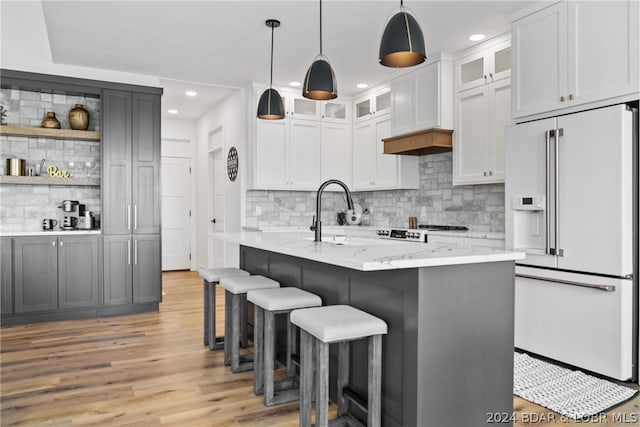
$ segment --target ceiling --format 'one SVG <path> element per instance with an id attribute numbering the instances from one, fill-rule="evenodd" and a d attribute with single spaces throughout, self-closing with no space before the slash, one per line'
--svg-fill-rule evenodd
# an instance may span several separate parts
<path id="1" fill-rule="evenodd" d="M 43 0 L 42 5 L 53 63 L 82 66 L 158 76 L 165 91 L 163 99 L 163 116 L 169 108 L 179 109 L 179 114 L 171 117 L 195 119 L 240 87 L 246 87 L 252 82 L 268 82 L 271 31 L 263 22 L 271 17 L 283 23 L 275 31 L 274 64 L 274 85 L 282 87 L 293 81 L 302 81 L 307 68 L 319 52 L 319 2 L 314 0 L 284 1 L 67 1 Z M 360 91 L 355 85 L 360 82 L 376 85 L 389 79 L 396 70 L 378 65 L 377 59 L 380 37 L 386 21 L 397 9 L 399 1 L 348 1 L 324 0 L 323 5 L 323 49 L 335 71 L 340 95 L 353 95 Z M 509 30 L 508 14 L 535 2 L 514 0 L 492 1 L 435 1 L 415 0 L 404 3 L 417 17 L 423 30 L 429 55 L 440 52 L 454 53 L 474 45 L 467 38 L 471 33 L 485 33 L 488 39 Z M 197 97 L 186 97 L 183 92 L 189 89 L 199 92 Z"/>

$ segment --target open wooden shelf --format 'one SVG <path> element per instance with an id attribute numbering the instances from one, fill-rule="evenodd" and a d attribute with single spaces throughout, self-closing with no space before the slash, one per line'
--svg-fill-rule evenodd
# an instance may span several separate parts
<path id="1" fill-rule="evenodd" d="M 71 186 L 100 186 L 100 179 L 98 178 L 75 177 L 63 178 L 56 178 L 48 176 L 0 176 L 0 184 L 29 185 L 48 185 Z"/>
<path id="2" fill-rule="evenodd" d="M 37 137 L 43 137 L 61 139 L 96 141 L 101 141 L 101 136 L 100 132 L 94 131 L 86 131 L 67 129 L 55 129 L 34 127 L 7 125 L 0 125 L 0 134 L 14 136 Z"/>
<path id="3" fill-rule="evenodd" d="M 435 128 L 425 130 L 397 136 L 384 138 L 384 154 L 414 155 L 418 156 L 434 154 L 452 151 L 452 130 Z"/>

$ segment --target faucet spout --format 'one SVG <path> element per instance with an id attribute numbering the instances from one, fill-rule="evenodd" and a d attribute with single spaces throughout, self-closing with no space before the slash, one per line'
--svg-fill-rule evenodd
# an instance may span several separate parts
<path id="1" fill-rule="evenodd" d="M 316 199 L 316 213 L 314 222 L 311 228 L 315 234 L 314 241 L 319 242 L 321 241 L 321 197 L 324 190 L 328 185 L 332 184 L 336 184 L 341 186 L 344 190 L 346 195 L 347 203 L 347 207 L 349 210 L 353 210 L 353 203 L 350 191 L 345 183 L 339 180 L 335 179 L 330 179 L 321 184 L 317 192 Z"/>

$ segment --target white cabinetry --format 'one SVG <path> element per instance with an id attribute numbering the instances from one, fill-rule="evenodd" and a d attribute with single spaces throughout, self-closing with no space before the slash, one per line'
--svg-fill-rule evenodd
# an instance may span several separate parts
<path id="1" fill-rule="evenodd" d="M 459 59 L 455 63 L 455 84 L 457 92 L 488 84 L 511 76 L 511 46 L 509 40 L 503 40 L 489 45 L 483 49 L 465 56 Z"/>
<path id="2" fill-rule="evenodd" d="M 640 34 L 638 28 L 640 24 L 640 3 L 636 0 L 614 1 L 564 1 L 556 3 L 530 14 L 521 14 L 512 22 L 513 70 L 512 74 L 514 91 L 512 111 L 513 117 L 521 117 L 631 94 L 639 91 Z"/>
<path id="3" fill-rule="evenodd" d="M 390 115 L 376 116 L 364 122 L 354 124 L 353 131 L 353 191 L 392 189 L 419 189 L 418 157 L 388 154 L 383 153 L 383 143 L 382 139 L 390 136 Z"/>
<path id="4" fill-rule="evenodd" d="M 250 188 L 270 190 L 293 190 L 314 191 L 318 189 L 322 179 L 335 178 L 343 180 L 348 186 L 351 182 L 352 168 L 352 159 L 350 101 L 338 101 L 320 102 L 308 100 L 295 93 L 284 90 L 280 92 L 285 106 L 286 118 L 281 120 L 262 120 L 254 118 L 250 121 L 250 138 L 252 145 L 250 156 L 251 173 Z M 254 103 L 249 107 L 253 110 L 264 88 L 255 87 L 254 92 Z"/>
<path id="5" fill-rule="evenodd" d="M 453 181 L 454 185 L 504 182 L 504 128 L 511 123 L 511 88 L 510 79 L 506 78 L 489 84 L 460 92 L 456 94 L 453 160 Z"/>
<path id="6" fill-rule="evenodd" d="M 370 119 L 377 115 L 378 116 L 390 113 L 391 107 L 391 95 L 389 87 L 383 87 L 376 90 L 374 90 L 361 97 L 354 100 L 353 105 L 353 111 L 354 123 L 365 121 Z"/>
<path id="7" fill-rule="evenodd" d="M 432 128 L 440 128 L 451 129 L 453 125 L 453 64 L 447 60 L 441 60 L 420 67 L 408 73 L 392 79 L 391 84 L 391 135 L 396 136 Z"/>

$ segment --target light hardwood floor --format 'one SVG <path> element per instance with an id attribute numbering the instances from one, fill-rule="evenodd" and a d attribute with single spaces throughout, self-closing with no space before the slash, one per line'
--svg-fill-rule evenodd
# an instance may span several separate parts
<path id="1" fill-rule="evenodd" d="M 195 272 L 174 272 L 163 274 L 165 296 L 159 312 L 98 319 L 41 323 L 21 326 L 3 327 L 0 331 L 1 426 L 76 426 L 89 425 L 126 426 L 143 425 L 147 427 L 158 425 L 193 426 L 298 426 L 298 402 L 268 408 L 263 406 L 261 397 L 254 396 L 252 388 L 252 373 L 231 374 L 229 368 L 223 365 L 222 351 L 209 352 L 203 345 L 202 314 L 202 281 Z M 517 426 L 562 425 L 559 414 L 514 397 L 514 415 Z M 595 419 L 591 424 L 600 426 L 633 425 L 638 423 L 613 423 L 613 413 L 621 414 L 626 421 L 640 420 L 640 397 L 606 413 L 606 419 Z M 223 334 L 223 310 L 217 310 L 219 335 Z M 218 292 L 219 302 L 224 296 Z M 544 422 L 552 417 L 553 423 Z"/>

